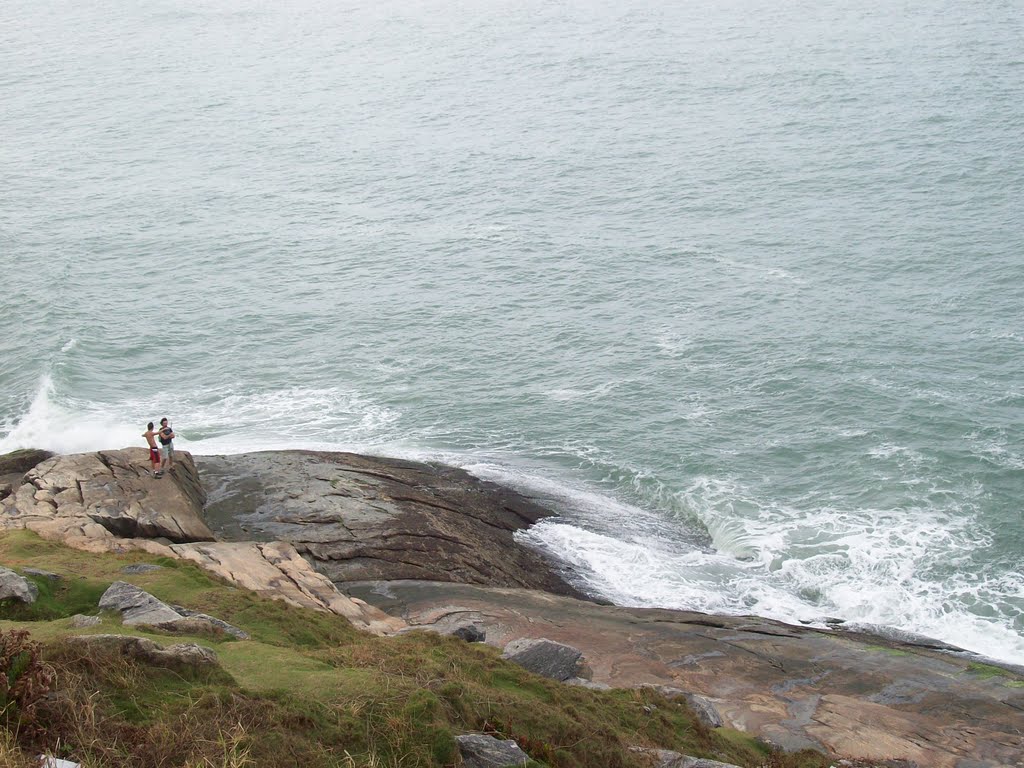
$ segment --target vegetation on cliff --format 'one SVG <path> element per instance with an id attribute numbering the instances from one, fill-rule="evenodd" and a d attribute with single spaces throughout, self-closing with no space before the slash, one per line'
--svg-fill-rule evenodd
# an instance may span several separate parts
<path id="1" fill-rule="evenodd" d="M 29 576 L 39 588 L 39 598 L 32 606 L 0 602 L 0 631 L 8 640 L 27 630 L 20 662 L 4 664 L 11 689 L 21 676 L 34 674 L 32 701 L 20 702 L 22 716 L 11 709 L 0 739 L 0 765 L 39 765 L 33 757 L 41 752 L 79 762 L 84 766 L 334 766 L 458 766 L 455 734 L 481 732 L 516 740 L 539 766 L 649 766 L 651 758 L 630 747 L 657 747 L 748 766 L 823 766 L 829 763 L 821 754 L 782 755 L 738 732 L 704 727 L 682 701 L 668 701 L 652 689 L 598 691 L 568 686 L 533 675 L 501 658 L 497 649 L 420 631 L 384 639 L 354 630 L 345 619 L 262 598 L 216 580 L 190 563 L 132 553 L 120 556 L 87 554 L 45 541 L 28 532 L 7 532 L 0 537 L 0 562 L 24 573 L 25 568 L 45 569 L 61 577 Z M 123 626 L 117 616 L 105 615 L 96 627 L 74 628 L 71 616 L 97 613 L 98 598 L 113 581 L 129 580 L 165 601 L 215 615 L 247 631 L 253 639 L 241 641 L 226 635 L 180 637 Z M 215 650 L 220 664 L 212 667 L 160 666 L 70 641 L 77 634 L 136 634 L 166 645 L 192 640 Z M 162 565 L 158 570 L 126 576 L 120 568 L 139 561 Z M 26 660 L 38 646 L 38 659 Z"/>

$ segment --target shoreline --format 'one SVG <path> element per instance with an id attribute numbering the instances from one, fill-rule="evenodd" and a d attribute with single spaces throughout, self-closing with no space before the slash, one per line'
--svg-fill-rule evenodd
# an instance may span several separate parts
<path id="1" fill-rule="evenodd" d="M 410 471 L 421 481 L 433 477 L 458 484 L 471 494 L 490 491 L 518 506 L 518 515 L 505 516 L 502 527 L 510 533 L 527 530 L 541 520 L 559 518 L 559 512 L 540 500 L 497 482 L 481 478 L 467 470 L 444 463 L 353 452 L 290 448 L 219 454 L 194 454 L 184 450 L 175 453 L 190 457 L 200 474 L 199 481 L 209 497 L 204 502 L 201 515 L 217 538 L 224 541 L 275 541 L 282 538 L 272 534 L 287 532 L 290 525 L 287 515 L 276 514 L 276 520 L 260 520 L 259 513 L 245 514 L 246 504 L 265 505 L 267 496 L 276 493 L 278 503 L 289 503 L 301 497 L 289 490 L 310 480 L 323 482 L 323 478 L 302 476 L 302 470 L 291 466 L 292 477 L 286 472 L 267 482 L 267 469 L 289 464 L 288 457 L 306 457 L 314 461 L 344 460 L 357 465 L 350 470 L 386 478 L 381 472 L 393 471 L 399 483 L 406 482 L 397 476 Z M 804 630 L 816 630 L 883 639 L 888 642 L 939 651 L 1024 675 L 1024 665 L 996 658 L 919 633 L 884 625 L 863 624 L 840 619 L 804 622 L 746 613 L 713 612 L 653 605 L 623 605 L 586 589 L 586 581 L 556 554 L 509 538 L 500 543 L 529 554 L 526 567 L 544 566 L 546 578 L 538 578 L 535 571 L 521 583 L 514 578 L 504 583 L 485 584 L 486 580 L 468 581 L 489 586 L 527 587 L 600 605 L 631 610 L 673 611 L 725 618 L 754 618 Z M 20 449 L 0 456 L 0 485 L 10 483 L 47 458 L 90 454 L 59 454 L 39 449 Z M 322 541 L 307 543 L 299 541 L 298 554 L 313 560 L 323 551 Z M 428 572 L 390 574 L 382 580 L 438 580 Z M 262 474 L 232 465 L 251 463 L 266 458 Z M 341 590 L 348 581 L 363 582 L 374 578 L 330 579 Z M 292 528 L 300 530 L 311 523 L 301 517 Z M 248 517 L 245 527 L 235 524 L 240 512 Z M 399 498 L 415 506 L 427 499 Z M 117 452 L 146 452 L 141 448 L 129 447 Z M 423 536 L 422 530 L 402 532 L 413 537 Z M 401 509 L 395 509 L 393 518 L 408 516 Z M 469 536 L 470 530 L 461 530 L 460 535 Z"/>
<path id="2" fill-rule="evenodd" d="M 121 553 L 142 550 L 152 555 L 188 560 L 241 589 L 310 609 L 344 615 L 357 629 L 385 636 L 417 629 L 448 634 L 470 629 L 498 649 L 522 639 L 548 639 L 579 649 L 597 686 L 628 689 L 647 685 L 686 692 L 706 699 L 725 724 L 788 750 L 811 748 L 831 754 L 882 760 L 898 759 L 939 768 L 995 768 L 1024 758 L 1019 718 L 1024 708 L 1024 671 L 920 638 L 895 639 L 860 631 L 800 626 L 763 618 L 601 604 L 574 590 L 547 561 L 514 540 L 514 533 L 552 514 L 525 497 L 451 467 L 349 454 L 287 451 L 198 458 L 181 452 L 174 471 L 161 479 L 151 477 L 144 448 L 50 457 L 26 471 L 18 488 L 0 495 L 0 527 L 31 530 L 43 538 L 85 551 Z"/>

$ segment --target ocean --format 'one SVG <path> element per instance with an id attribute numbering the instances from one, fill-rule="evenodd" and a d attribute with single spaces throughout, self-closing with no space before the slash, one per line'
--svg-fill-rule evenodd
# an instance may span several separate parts
<path id="1" fill-rule="evenodd" d="M 561 513 L 522 535 L 523 542 L 563 559 L 583 588 L 618 604 L 758 615 L 822 626 L 829 619 L 924 634 L 999 660 L 1024 664 L 1024 8 L 1020 0 L 839 3 L 835 0 L 556 1 L 402 2 L 207 0 L 138 1 L 5 0 L 0 14 L 0 453 L 29 445 L 67 453 L 139 445 L 146 422 L 169 416 L 183 449 L 205 455 L 303 446 L 444 461 L 542 498 Z"/>

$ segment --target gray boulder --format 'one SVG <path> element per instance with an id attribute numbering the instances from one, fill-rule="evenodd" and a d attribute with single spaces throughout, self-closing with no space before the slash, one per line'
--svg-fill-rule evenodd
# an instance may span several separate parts
<path id="1" fill-rule="evenodd" d="M 537 639 L 523 638 L 510 642 L 505 648 L 502 657 L 517 664 L 534 673 L 554 680 L 565 681 L 574 678 L 590 679 L 591 673 L 583 661 L 581 651 L 573 647 L 543 638 Z"/>
<path id="2" fill-rule="evenodd" d="M 172 668 L 199 668 L 217 665 L 217 656 L 211 649 L 192 643 L 175 644 L 165 648 L 150 639 L 126 635 L 106 635 L 73 636 L 66 638 L 69 644 L 104 649 L 157 666 Z"/>
<path id="3" fill-rule="evenodd" d="M 123 623 L 127 625 L 145 624 L 150 625 L 157 625 L 178 620 L 183 617 L 169 606 L 143 590 L 135 586 L 122 581 L 113 583 L 99 600 L 100 609 L 117 611 L 121 613 Z"/>
<path id="4" fill-rule="evenodd" d="M 5 482 L 0 482 L 0 500 L 9 497 L 13 492 L 13 487 L 11 483 Z"/>
<path id="5" fill-rule="evenodd" d="M 723 726 L 723 721 L 717 709 L 710 700 L 702 696 L 690 693 L 686 693 L 684 697 L 687 703 L 696 715 L 699 721 L 709 728 L 718 728 Z"/>
<path id="6" fill-rule="evenodd" d="M 704 758 L 698 758 L 667 750 L 638 747 L 631 747 L 632 752 L 650 755 L 656 760 L 655 764 L 657 768 L 739 768 L 738 766 Z"/>
<path id="7" fill-rule="evenodd" d="M 51 581 L 59 581 L 62 577 L 58 574 L 44 570 L 35 568 L 23 568 L 22 570 L 26 575 L 30 575 L 45 578 Z"/>
<path id="8" fill-rule="evenodd" d="M 38 589 L 35 584 L 10 569 L 0 567 L 0 600 L 12 598 L 26 604 L 34 603 L 38 596 Z"/>
<path id="9" fill-rule="evenodd" d="M 529 756 L 512 740 L 499 740 L 490 736 L 479 734 L 468 734 L 455 737 L 462 757 L 464 768 L 508 768 L 512 766 L 525 766 L 529 760 Z"/>
<path id="10" fill-rule="evenodd" d="M 684 699 L 702 724 L 709 728 L 718 728 L 723 726 L 723 721 L 715 705 L 705 697 L 685 691 L 681 689 L 669 686 L 656 685 L 650 686 L 670 700 Z"/>
<path id="11" fill-rule="evenodd" d="M 102 620 L 99 616 L 90 616 L 79 614 L 77 614 L 71 617 L 70 623 L 73 628 L 83 628 L 92 627 L 100 624 Z"/>
<path id="12" fill-rule="evenodd" d="M 172 605 L 173 609 L 188 621 L 196 622 L 232 636 L 241 640 L 247 640 L 251 637 L 247 632 L 224 621 L 200 612 L 195 611 L 176 605 Z M 174 621 L 175 625 L 180 628 L 186 625 L 184 621 Z"/>
<path id="13" fill-rule="evenodd" d="M 153 564 L 139 563 L 123 566 L 120 570 L 124 573 L 133 575 L 147 573 L 158 570 L 162 570 L 163 566 Z"/>

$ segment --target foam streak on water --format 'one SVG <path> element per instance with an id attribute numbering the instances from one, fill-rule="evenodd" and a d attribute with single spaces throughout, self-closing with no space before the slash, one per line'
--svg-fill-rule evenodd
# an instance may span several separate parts
<path id="1" fill-rule="evenodd" d="M 619 603 L 751 613 L 815 622 L 831 617 L 924 633 L 1002 659 L 1024 663 L 1024 522 L 1024 229 L 1019 218 L 1024 188 L 1024 16 L 1015 2 L 737 2 L 566 3 L 486 1 L 469 8 L 442 3 L 198 0 L 136 4 L 11 0 L 0 5 L 0 452 L 28 445 L 66 452 L 140 444 L 145 422 L 169 416 L 184 448 L 204 454 L 305 446 L 444 460 L 535 494 L 562 512 L 523 538 L 567 560 L 582 583 Z"/>

